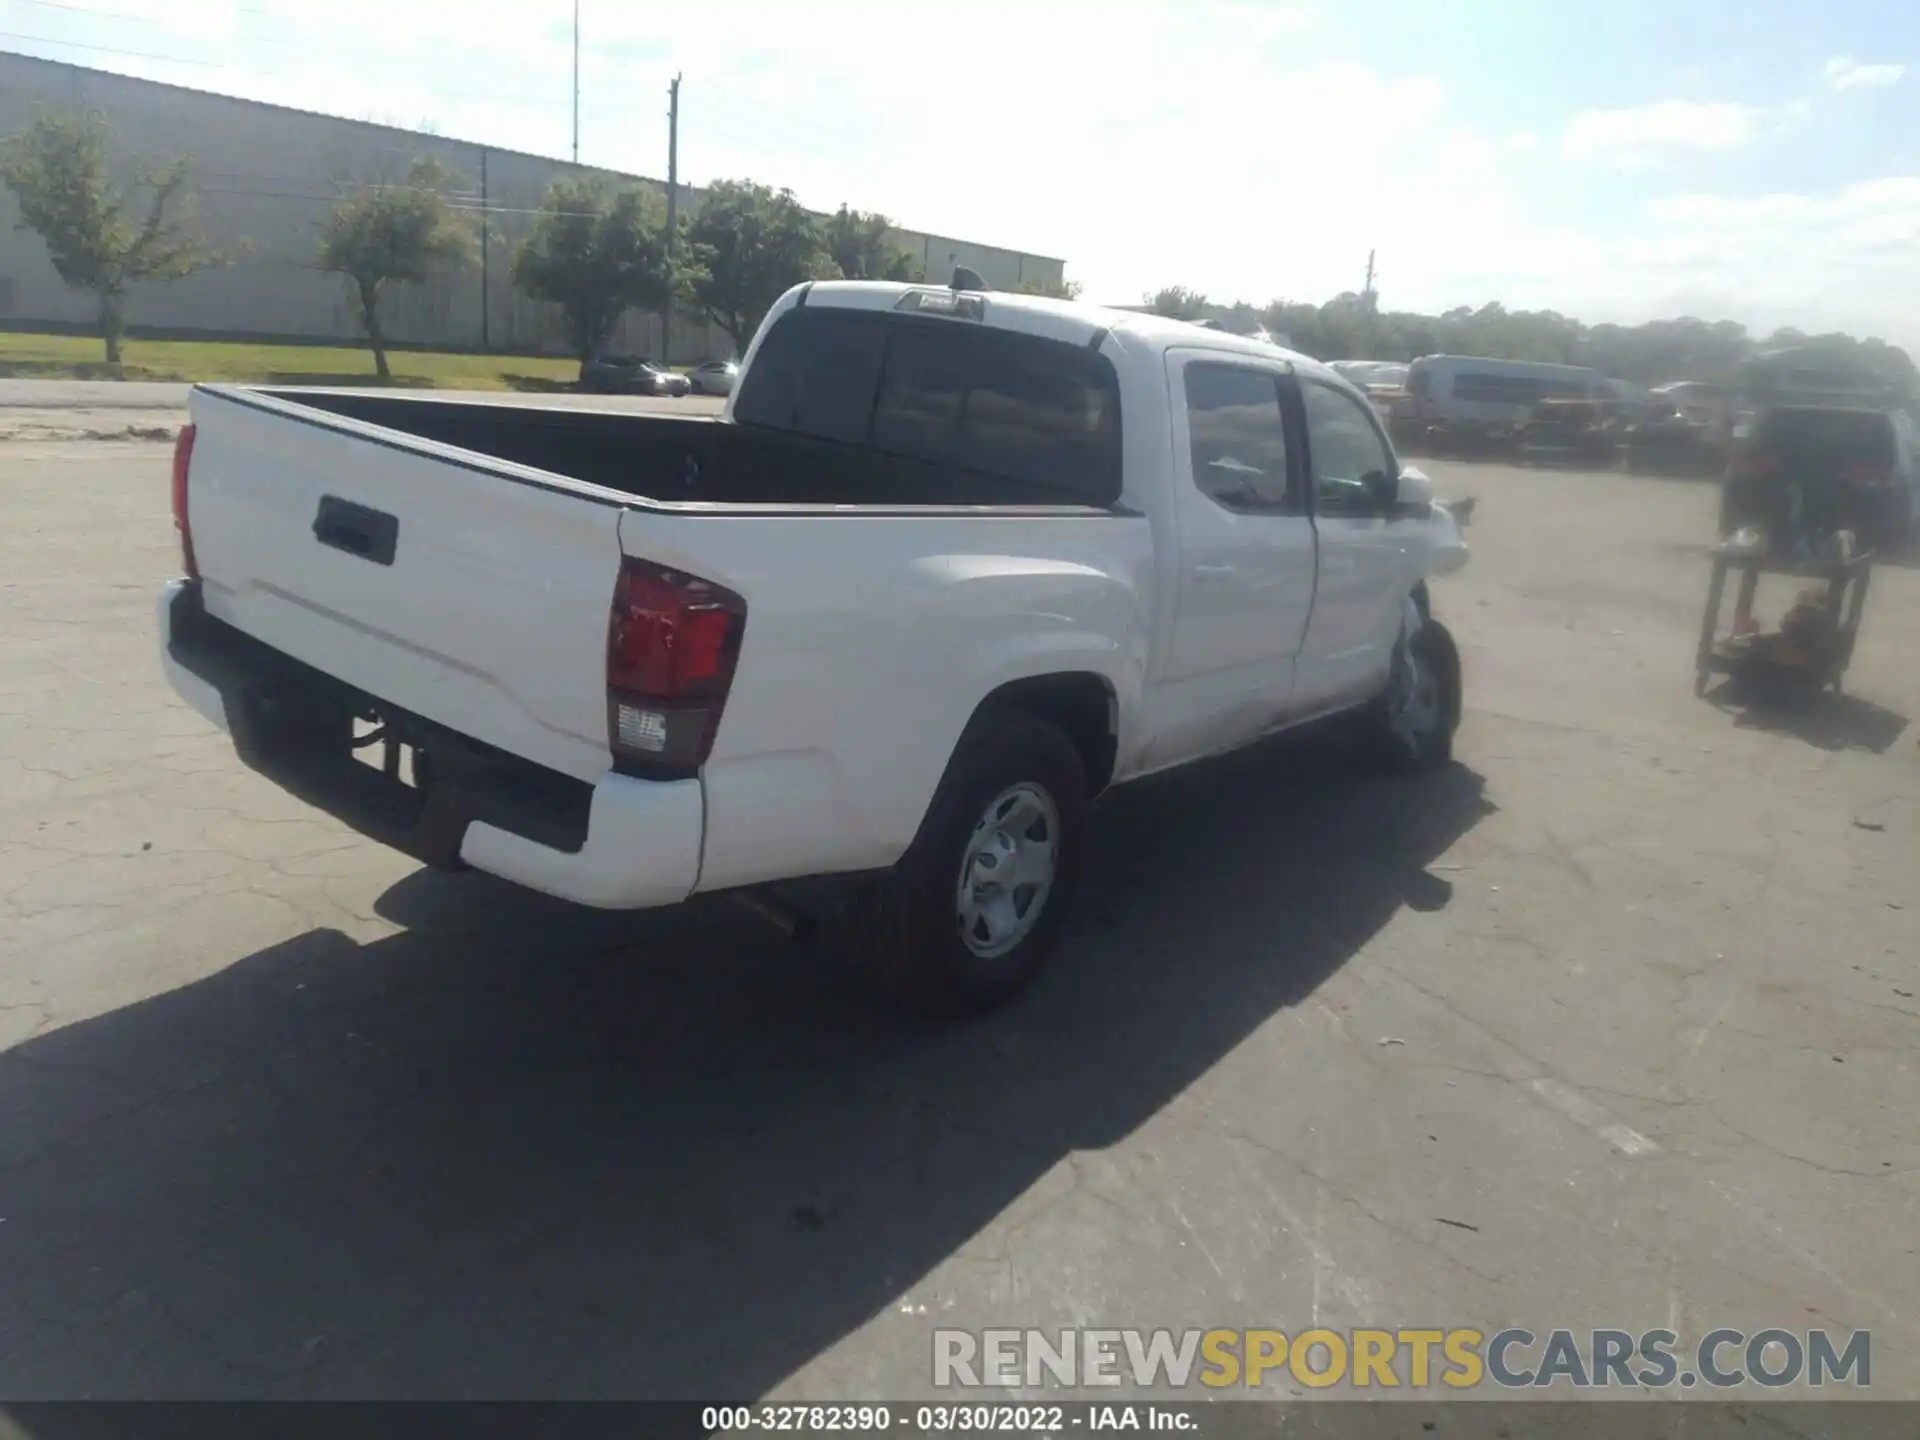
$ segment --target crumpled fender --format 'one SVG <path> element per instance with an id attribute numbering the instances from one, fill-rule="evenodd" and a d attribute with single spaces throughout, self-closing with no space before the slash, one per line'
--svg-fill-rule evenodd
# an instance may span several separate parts
<path id="1" fill-rule="evenodd" d="M 1427 523 L 1422 570 L 1424 577 L 1452 574 L 1463 568 L 1470 557 L 1470 548 L 1464 538 L 1459 521 L 1450 510 L 1436 504 Z"/>

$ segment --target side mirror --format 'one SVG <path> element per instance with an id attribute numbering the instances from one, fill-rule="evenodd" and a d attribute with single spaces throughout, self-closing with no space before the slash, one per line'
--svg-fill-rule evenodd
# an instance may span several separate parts
<path id="1" fill-rule="evenodd" d="M 1413 467 L 1405 467 L 1398 478 L 1393 501 L 1397 506 L 1423 509 L 1431 505 L 1434 495 L 1433 482 L 1425 473 Z"/>
<path id="2" fill-rule="evenodd" d="M 1370 470 L 1359 477 L 1359 485 L 1364 496 L 1366 505 L 1373 510 L 1384 512 L 1391 509 L 1396 503 L 1396 484 L 1384 471 Z"/>

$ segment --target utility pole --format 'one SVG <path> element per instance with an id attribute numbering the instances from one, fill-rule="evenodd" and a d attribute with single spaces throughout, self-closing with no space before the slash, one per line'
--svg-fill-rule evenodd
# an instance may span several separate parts
<path id="1" fill-rule="evenodd" d="M 490 239 L 491 231 L 489 211 L 488 166 L 488 149 L 482 148 L 479 153 L 481 280 L 480 301 L 481 347 L 484 352 L 490 350 Z"/>
<path id="2" fill-rule="evenodd" d="M 580 33 L 581 29 L 580 0 L 574 0 L 573 13 L 573 51 L 572 118 L 572 161 L 577 165 L 580 159 Z"/>
<path id="3" fill-rule="evenodd" d="M 1362 294 L 1363 300 L 1371 300 L 1374 294 L 1375 264 L 1376 251 L 1370 249 L 1367 263 L 1365 283 Z"/>
<path id="4" fill-rule="evenodd" d="M 677 143 L 681 76 L 677 73 L 669 87 L 669 142 L 665 249 L 670 277 L 673 269 L 677 224 Z M 671 364 L 671 337 L 674 297 L 670 289 L 663 314 L 662 363 Z"/>

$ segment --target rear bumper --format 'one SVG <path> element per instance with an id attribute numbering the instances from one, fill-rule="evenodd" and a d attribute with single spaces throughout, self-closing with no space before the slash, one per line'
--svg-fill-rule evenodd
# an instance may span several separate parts
<path id="1" fill-rule="evenodd" d="M 204 613 L 198 583 L 181 580 L 165 586 L 158 601 L 162 664 L 173 689 L 195 710 L 231 736 L 242 761 L 305 801 L 377 840 L 443 869 L 470 866 L 540 891 L 596 908 L 640 910 L 686 900 L 698 883 L 704 834 L 704 802 L 700 780 L 654 782 L 608 773 L 591 785 L 476 742 L 358 692 Z M 372 714 L 426 758 L 420 786 L 405 784 L 355 759 L 350 743 L 354 717 Z"/>

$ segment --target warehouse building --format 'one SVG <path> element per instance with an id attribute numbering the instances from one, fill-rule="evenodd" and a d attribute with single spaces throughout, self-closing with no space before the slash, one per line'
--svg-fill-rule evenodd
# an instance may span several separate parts
<path id="1" fill-rule="evenodd" d="M 189 156 L 202 226 L 232 263 L 176 282 L 137 289 L 127 317 L 134 331 L 357 343 L 362 333 L 343 280 L 313 268 L 320 228 L 339 195 L 360 183 L 401 177 L 415 158 L 435 157 L 457 175 L 460 201 L 485 217 L 480 263 L 470 270 L 447 267 L 423 285 L 397 287 L 382 308 L 383 323 L 393 341 L 452 349 L 561 354 L 568 350 L 556 311 L 523 297 L 511 283 L 511 258 L 553 180 L 597 171 L 559 160 L 386 126 L 335 118 L 24 56 L 0 53 L 0 137 L 27 127 L 42 107 L 97 110 L 109 118 L 121 156 Z M 19 229 L 15 199 L 0 186 L 0 328 L 90 327 L 94 320 L 94 300 L 61 282 L 36 234 Z M 901 229 L 895 241 L 921 261 L 930 277 L 945 278 L 957 264 L 973 268 L 995 289 L 1063 279 L 1062 260 Z M 676 314 L 671 330 L 671 361 L 690 362 L 726 355 L 731 343 L 723 332 L 692 316 Z M 658 356 L 664 352 L 662 316 L 630 314 L 612 348 Z M 698 210 L 699 190 L 682 185 L 678 202 L 686 215 Z M 618 174 L 660 188 L 663 182 Z"/>

